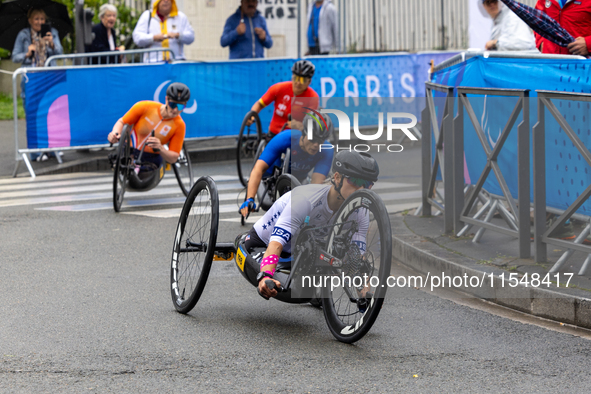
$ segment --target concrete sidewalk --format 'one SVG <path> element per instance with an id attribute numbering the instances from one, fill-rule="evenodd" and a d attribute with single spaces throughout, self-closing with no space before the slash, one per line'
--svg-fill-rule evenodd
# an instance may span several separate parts
<path id="1" fill-rule="evenodd" d="M 31 163 L 36 175 L 109 170 L 110 166 L 107 157 L 113 148 L 96 151 L 83 150 L 79 151 L 64 151 L 62 158 L 63 164 L 59 164 L 55 157 L 42 162 L 35 161 Z M 218 138 L 194 141 L 187 141 L 187 146 L 193 163 L 227 160 L 235 158 L 236 138 Z M 15 156 L 14 121 L 0 121 L 0 136 L 3 142 L 0 146 L 0 177 L 11 177 L 16 165 Z M 24 120 L 19 120 L 19 145 L 21 149 L 26 147 L 26 124 Z M 22 160 L 17 171 L 17 177 L 30 176 L 25 164 Z"/>
<path id="2" fill-rule="evenodd" d="M 430 283 L 435 275 L 441 278 L 442 274 L 451 277 L 479 277 L 479 286 L 476 280 L 471 284 L 466 280 L 445 287 L 460 291 L 467 297 L 473 296 L 485 299 L 523 312 L 550 319 L 591 329 L 591 279 L 588 272 L 584 277 L 577 275 L 587 255 L 579 252 L 574 253 L 559 271 L 558 277 L 548 272 L 565 250 L 554 247 L 548 247 L 548 263 L 538 264 L 532 259 L 518 259 L 518 239 L 502 234 L 487 230 L 478 243 L 473 243 L 472 239 L 478 228 L 474 227 L 468 235 L 460 238 L 452 236 L 443 235 L 443 216 L 420 217 L 410 214 L 391 216 L 394 251 L 394 257 L 402 263 L 425 275 L 429 274 Z M 541 281 L 548 275 L 546 283 L 532 282 L 532 274 L 538 274 Z M 510 276 L 521 281 L 515 288 L 511 286 L 509 280 Z M 570 277 L 569 288 L 563 287 Z M 501 282 L 500 275 L 504 275 L 505 281 Z M 560 288 L 556 285 L 560 280 Z M 514 279 L 511 284 L 517 284 Z"/>

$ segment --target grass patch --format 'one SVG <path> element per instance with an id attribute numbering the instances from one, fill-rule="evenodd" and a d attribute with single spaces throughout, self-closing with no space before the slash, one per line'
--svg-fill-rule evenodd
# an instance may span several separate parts
<path id="1" fill-rule="evenodd" d="M 10 96 L 4 93 L 0 93 L 0 120 L 14 120 L 13 107 L 13 100 L 11 94 Z M 22 100 L 19 96 L 17 103 L 18 119 L 25 119 L 25 114 L 23 106 Z"/>

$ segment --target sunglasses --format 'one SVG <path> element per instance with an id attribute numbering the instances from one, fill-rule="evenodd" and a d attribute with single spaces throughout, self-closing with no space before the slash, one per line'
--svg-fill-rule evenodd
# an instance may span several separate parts
<path id="1" fill-rule="evenodd" d="M 370 189 L 374 186 L 374 182 L 359 178 L 357 178 L 348 176 L 345 178 L 350 185 L 360 188 Z"/>
<path id="2" fill-rule="evenodd" d="M 310 81 L 311 81 L 311 79 L 306 77 L 299 76 L 294 74 L 292 77 L 292 81 L 295 82 L 302 84 L 306 83 Z"/>
<path id="3" fill-rule="evenodd" d="M 170 101 L 169 100 L 168 105 L 172 110 L 177 109 L 181 112 L 186 108 L 186 104 L 179 103 Z"/>

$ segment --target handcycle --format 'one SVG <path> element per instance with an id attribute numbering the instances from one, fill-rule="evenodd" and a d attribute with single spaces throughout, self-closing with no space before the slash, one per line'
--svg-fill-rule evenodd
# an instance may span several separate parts
<path id="1" fill-rule="evenodd" d="M 144 144 L 137 159 L 134 157 L 131 142 L 131 125 L 125 125 L 122 131 L 115 156 L 113 157 L 114 163 L 113 194 L 113 205 L 115 212 L 120 212 L 126 189 L 137 191 L 147 191 L 152 189 L 158 185 L 164 176 L 165 169 L 172 167 L 176 178 L 183 194 L 187 197 L 194 182 L 193 173 L 190 157 L 184 143 L 176 163 L 172 164 L 164 164 L 158 168 L 155 164 L 141 161 L 145 146 Z M 141 179 L 142 169 L 150 171 L 151 176 L 146 179 Z M 154 136 L 154 130 L 151 135 Z"/>
<path id="2" fill-rule="evenodd" d="M 280 259 L 274 278 L 283 285 L 278 289 L 277 300 L 290 303 L 306 303 L 311 301 L 313 296 L 297 292 L 302 289 L 297 280 L 307 275 L 324 280 L 324 286 L 320 286 L 320 300 L 326 322 L 333 336 L 341 342 L 352 343 L 362 338 L 372 327 L 381 309 L 387 289 L 387 280 L 390 274 L 392 255 L 392 243 L 391 230 L 387 211 L 380 197 L 372 190 L 358 190 L 346 199 L 335 215 L 334 223 L 320 228 L 303 227 L 295 242 L 293 260 Z M 188 313 L 195 307 L 203 292 L 213 261 L 235 259 L 236 266 L 243 277 L 254 286 L 259 286 L 256 278 L 265 248 L 256 248 L 247 251 L 244 245 L 246 233 L 239 235 L 234 243 L 217 243 L 217 236 L 219 216 L 219 202 L 216 184 L 210 177 L 201 177 L 192 188 L 186 200 L 179 218 L 172 251 L 170 280 L 172 301 L 176 310 L 184 314 Z M 357 230 L 357 221 L 349 220 L 350 214 L 361 209 L 366 209 L 369 224 L 366 235 L 366 250 L 362 254 L 356 243 L 351 241 L 352 236 Z M 324 230 L 326 237 L 315 236 L 317 230 Z M 346 281 L 347 277 L 362 278 L 361 281 L 352 280 Z M 267 280 L 267 287 L 274 287 L 274 282 Z M 334 287 L 333 278 L 342 278 Z"/>

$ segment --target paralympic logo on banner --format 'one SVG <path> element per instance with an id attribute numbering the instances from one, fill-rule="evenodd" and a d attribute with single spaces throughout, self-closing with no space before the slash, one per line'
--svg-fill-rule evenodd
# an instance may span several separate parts
<path id="1" fill-rule="evenodd" d="M 410 130 L 416 126 L 418 121 L 415 115 L 403 112 L 388 112 L 386 116 L 387 120 L 386 137 L 389 142 L 393 140 L 393 130 L 401 130 L 410 140 L 415 141 L 418 139 Z M 349 116 L 343 111 L 332 109 L 325 109 L 315 110 L 311 108 L 303 107 L 310 111 L 309 115 L 319 124 L 320 128 L 329 128 L 323 114 L 333 114 L 337 116 L 339 129 L 338 136 L 338 142 L 347 141 L 351 140 L 351 122 Z M 379 152 L 383 149 L 393 153 L 403 151 L 403 146 L 400 144 L 387 144 L 381 143 L 346 145 L 338 144 L 325 143 L 320 145 L 320 151 L 324 150 L 335 149 L 337 151 L 344 150 L 362 152 L 368 152 L 372 150 Z M 357 139 L 365 141 L 375 141 L 382 137 L 384 130 L 384 112 L 378 112 L 378 129 L 376 133 L 371 135 L 361 133 L 359 129 L 359 113 L 354 112 L 353 132 Z M 313 140 L 313 121 L 310 119 L 305 127 L 307 127 L 307 136 L 309 140 Z M 410 119 L 409 123 L 394 123 L 394 119 Z"/>
<path id="2" fill-rule="evenodd" d="M 160 84 L 157 88 L 154 94 L 154 101 L 159 102 L 160 95 L 165 86 L 169 84 L 172 80 L 167 80 Z M 182 112 L 184 114 L 192 114 L 196 112 L 198 107 L 197 103 L 195 99 L 193 99 L 193 104 L 189 107 L 185 108 Z"/>

